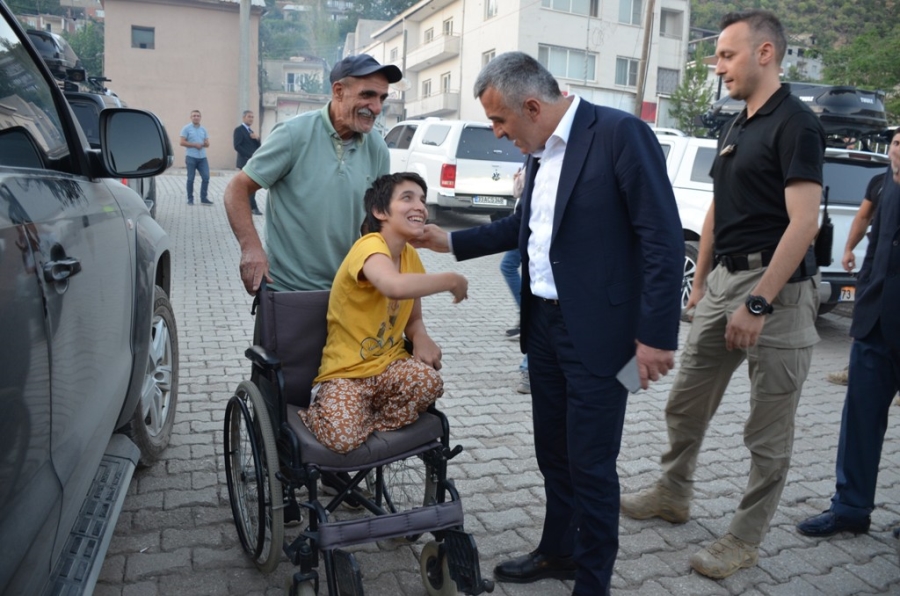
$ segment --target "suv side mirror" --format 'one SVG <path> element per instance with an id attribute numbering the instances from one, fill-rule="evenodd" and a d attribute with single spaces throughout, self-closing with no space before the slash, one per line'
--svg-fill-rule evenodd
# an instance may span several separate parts
<path id="1" fill-rule="evenodd" d="M 126 108 L 112 108 L 101 111 L 99 125 L 102 160 L 105 167 L 112 177 L 135 178 L 155 176 L 162 173 L 173 162 L 173 155 L 162 125 L 158 119 L 150 112 Z"/>

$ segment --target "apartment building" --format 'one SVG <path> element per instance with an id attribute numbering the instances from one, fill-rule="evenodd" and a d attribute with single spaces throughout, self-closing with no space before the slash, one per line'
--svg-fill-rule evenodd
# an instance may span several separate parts
<path id="1" fill-rule="evenodd" d="M 361 39 L 355 39 L 357 47 L 384 63 L 395 63 L 404 73 L 409 85 L 402 98 L 406 118 L 433 117 L 485 120 L 482 108 L 472 94 L 473 83 L 483 65 L 502 52 L 519 50 L 538 58 L 558 79 L 561 89 L 599 104 L 635 112 L 643 55 L 647 56 L 642 88 L 641 115 L 646 122 L 669 127 L 668 98 L 677 86 L 687 55 L 690 6 L 688 0 L 422 0 L 373 33 L 368 47 Z M 645 24 L 650 20 L 649 35 L 645 36 Z"/>

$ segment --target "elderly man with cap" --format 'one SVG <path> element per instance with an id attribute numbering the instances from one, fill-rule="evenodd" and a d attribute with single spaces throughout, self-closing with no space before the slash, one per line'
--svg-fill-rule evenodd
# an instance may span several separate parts
<path id="1" fill-rule="evenodd" d="M 330 74 L 332 98 L 321 110 L 305 113 L 277 125 L 244 167 L 228 184 L 223 196 L 228 218 L 241 250 L 240 275 L 247 292 L 255 295 L 264 276 L 270 288 L 279 291 L 294 291 L 330 289 L 335 273 L 359 234 L 364 217 L 363 195 L 375 179 L 389 172 L 389 153 L 383 138 L 370 133 L 388 95 L 389 84 L 401 81 L 402 73 L 396 66 L 380 64 L 368 54 L 346 57 L 335 65 Z M 260 188 L 268 189 L 265 250 L 252 220 L 249 197 Z"/>

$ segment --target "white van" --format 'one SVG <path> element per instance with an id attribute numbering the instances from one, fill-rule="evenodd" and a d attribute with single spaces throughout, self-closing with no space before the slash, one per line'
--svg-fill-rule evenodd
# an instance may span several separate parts
<path id="1" fill-rule="evenodd" d="M 411 120 L 398 123 L 385 136 L 391 159 L 391 172 L 411 171 L 421 175 L 428 185 L 427 202 L 429 220 L 435 221 L 440 210 L 448 210 L 489 215 L 492 220 L 511 214 L 515 203 L 512 193 L 514 175 L 526 158 L 510 140 L 496 137 L 489 123 L 429 118 L 424 120 Z"/>

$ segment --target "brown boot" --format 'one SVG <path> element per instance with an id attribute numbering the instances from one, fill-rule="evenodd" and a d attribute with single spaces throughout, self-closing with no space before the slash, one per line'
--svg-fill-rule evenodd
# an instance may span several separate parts
<path id="1" fill-rule="evenodd" d="M 729 533 L 709 546 L 690 556 L 690 564 L 693 569 L 706 576 L 716 579 L 721 579 L 729 576 L 740 569 L 752 567 L 758 563 L 758 546 L 745 542 Z"/>
<path id="2" fill-rule="evenodd" d="M 620 508 L 621 513 L 631 518 L 640 520 L 658 517 L 671 523 L 680 524 L 687 522 L 690 518 L 690 507 L 689 498 L 678 496 L 657 481 L 655 485 L 638 493 L 621 497 Z"/>

